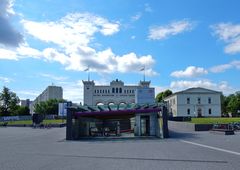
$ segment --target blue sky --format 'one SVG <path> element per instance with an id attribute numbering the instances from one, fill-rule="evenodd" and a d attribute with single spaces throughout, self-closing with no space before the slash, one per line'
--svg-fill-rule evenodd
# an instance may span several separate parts
<path id="1" fill-rule="evenodd" d="M 87 73 L 83 71 L 89 66 L 91 78 L 95 80 L 96 84 L 107 84 L 114 79 L 118 78 L 128 84 L 136 84 L 144 77 L 140 69 L 145 66 L 146 77 L 156 89 L 156 93 L 166 89 L 177 91 L 192 87 L 203 87 L 215 90 L 221 91 L 225 94 L 229 94 L 239 90 L 240 52 L 240 19 L 239 12 L 240 2 L 236 0 L 203 0 L 199 1 L 187 0 L 178 1 L 174 0 L 145 0 L 95 0 L 89 1 L 71 0 L 67 1 L 63 0 L 52 1 L 48 0 L 35 1 L 19 0 L 0 0 L 0 86 L 6 86 L 17 93 L 20 98 L 28 98 L 33 99 L 50 84 L 62 86 L 64 90 L 64 98 L 77 102 L 82 102 L 82 80 L 87 80 Z"/>

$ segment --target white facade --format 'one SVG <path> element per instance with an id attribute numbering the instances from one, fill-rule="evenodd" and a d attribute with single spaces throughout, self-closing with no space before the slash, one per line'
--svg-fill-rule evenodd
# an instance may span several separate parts
<path id="1" fill-rule="evenodd" d="M 206 117 L 220 117 L 221 115 L 221 100 L 220 95 L 221 97 L 221 92 L 211 90 L 203 88 L 197 87 L 199 88 L 192 88 L 182 91 L 175 93 L 172 95 L 164 99 L 165 102 L 167 102 L 168 108 L 169 113 L 173 115 L 175 117 L 180 116 L 201 117 L 201 116 Z"/>
<path id="2" fill-rule="evenodd" d="M 33 114 L 34 112 L 34 106 L 42 101 L 46 101 L 50 99 L 63 99 L 63 91 L 62 87 L 58 86 L 49 86 L 30 104 L 30 113 Z"/>
<path id="3" fill-rule="evenodd" d="M 124 85 L 124 82 L 121 81 L 117 79 L 110 83 L 110 85 L 98 86 L 100 85 L 95 85 L 94 81 L 83 81 L 84 87 L 84 105 L 88 105 L 92 106 L 100 104 L 108 105 L 109 104 L 120 104 L 122 103 L 127 104 L 136 103 L 135 98 L 137 88 L 138 89 L 145 88 L 154 90 L 153 88 L 149 88 L 150 82 L 151 81 L 140 81 L 139 85 Z"/>
<path id="4" fill-rule="evenodd" d="M 20 100 L 20 106 L 26 107 L 30 108 L 30 106 L 32 102 L 32 101 L 29 100 L 31 99 L 28 99 L 24 100 Z"/>

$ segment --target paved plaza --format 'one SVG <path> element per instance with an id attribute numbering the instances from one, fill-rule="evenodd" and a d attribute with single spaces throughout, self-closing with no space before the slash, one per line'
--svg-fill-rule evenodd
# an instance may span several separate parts
<path id="1" fill-rule="evenodd" d="M 93 170 L 97 169 L 108 170 L 125 170 L 132 169 L 136 170 L 179 169 L 185 170 L 188 169 L 201 170 L 209 169 L 213 170 L 228 169 L 239 169 L 240 165 L 240 135 L 239 131 L 236 135 L 229 136 L 208 132 L 184 132 L 178 129 L 171 129 L 171 139 L 134 139 L 100 140 L 68 141 L 65 140 L 65 128 L 38 129 L 26 128 L 0 127 L 0 169 L 3 170 L 50 170 L 77 170 L 82 169 Z"/>

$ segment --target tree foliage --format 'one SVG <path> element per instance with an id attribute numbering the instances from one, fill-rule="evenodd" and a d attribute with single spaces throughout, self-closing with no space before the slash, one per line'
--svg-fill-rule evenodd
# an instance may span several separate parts
<path id="1" fill-rule="evenodd" d="M 0 115 L 3 116 L 7 116 L 14 115 L 15 112 L 18 106 L 17 104 L 18 104 L 20 100 L 19 99 L 16 94 L 16 93 L 10 91 L 10 89 L 4 86 L 2 92 L 0 94 Z"/>
<path id="2" fill-rule="evenodd" d="M 172 91 L 168 89 L 164 91 L 157 94 L 156 99 L 157 102 L 162 102 L 164 98 L 165 98 L 171 95 L 172 93 Z"/>
<path id="3" fill-rule="evenodd" d="M 29 115 L 30 115 L 30 109 L 26 106 L 17 106 L 17 107 L 14 113 L 16 113 L 14 115 L 22 116 Z"/>
<path id="4" fill-rule="evenodd" d="M 51 99 L 44 102 L 41 102 L 37 104 L 36 104 L 34 108 L 35 108 L 35 113 L 39 114 L 50 115 L 54 115 L 58 114 L 58 103 L 63 102 L 66 100 L 60 99 L 61 100 L 55 99 Z"/>
<path id="5" fill-rule="evenodd" d="M 240 116 L 240 92 L 236 92 L 235 94 L 232 94 L 228 96 L 223 96 L 221 97 L 222 107 L 222 113 L 225 115 L 229 113 L 233 114 L 231 115 L 235 117 L 238 116 Z"/>

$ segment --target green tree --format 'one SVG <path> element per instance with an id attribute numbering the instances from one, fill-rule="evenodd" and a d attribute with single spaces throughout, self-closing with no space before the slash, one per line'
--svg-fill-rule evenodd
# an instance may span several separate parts
<path id="1" fill-rule="evenodd" d="M 164 98 L 165 98 L 171 95 L 172 93 L 172 91 L 168 89 L 164 91 L 159 93 L 158 94 L 156 97 L 156 101 L 158 102 L 162 102 Z"/>
<path id="2" fill-rule="evenodd" d="M 18 106 L 16 110 L 15 111 L 15 115 L 22 116 L 26 115 L 30 115 L 30 111 L 28 107 L 24 106 Z"/>
<path id="3" fill-rule="evenodd" d="M 232 114 L 232 116 L 237 117 L 235 116 L 240 116 L 240 92 L 236 92 L 236 93 L 229 96 L 228 97 L 229 102 L 227 104 L 227 112 L 233 113 Z"/>
<path id="4" fill-rule="evenodd" d="M 229 96 L 224 96 L 222 93 L 221 95 L 221 105 L 222 115 L 226 115 L 225 116 L 228 114 L 227 106 L 229 102 L 230 98 Z"/>
<path id="5" fill-rule="evenodd" d="M 47 115 L 51 115 L 58 114 L 58 103 L 66 101 L 62 99 L 56 100 L 58 99 L 51 99 L 44 102 L 41 102 L 35 105 L 35 113 Z"/>
<path id="6" fill-rule="evenodd" d="M 19 102 L 20 101 L 16 94 L 16 93 L 10 91 L 10 89 L 4 86 L 2 92 L 0 94 L 0 115 L 3 116 L 9 116 L 13 114 L 14 114 L 15 110 L 17 109 L 17 105 Z"/>

